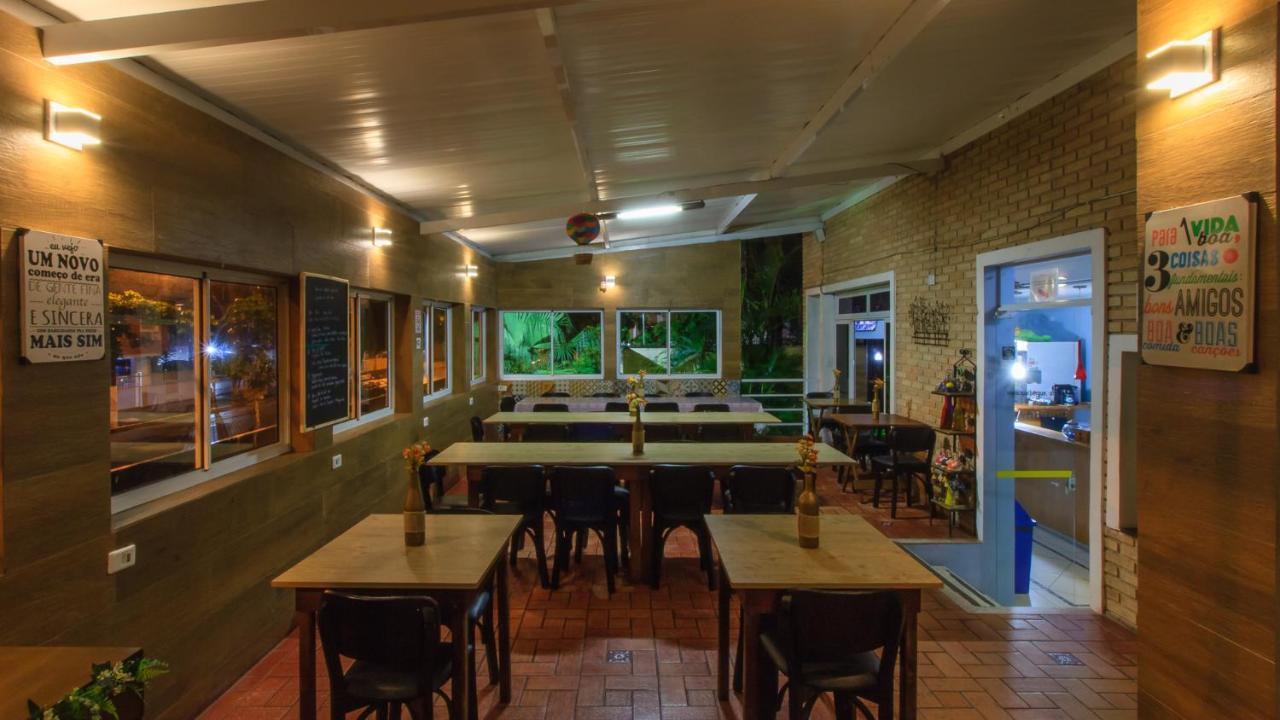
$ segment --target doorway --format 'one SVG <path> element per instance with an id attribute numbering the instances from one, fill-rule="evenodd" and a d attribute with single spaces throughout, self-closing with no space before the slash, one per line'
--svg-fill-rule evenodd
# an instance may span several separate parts
<path id="1" fill-rule="evenodd" d="M 892 297 L 888 285 L 856 290 L 837 296 L 835 333 L 836 343 L 836 366 L 840 371 L 839 384 L 842 397 L 848 398 L 849 404 L 870 404 L 875 380 L 883 381 L 886 399 L 890 393 L 891 377 L 886 371 L 891 361 L 891 317 Z"/>

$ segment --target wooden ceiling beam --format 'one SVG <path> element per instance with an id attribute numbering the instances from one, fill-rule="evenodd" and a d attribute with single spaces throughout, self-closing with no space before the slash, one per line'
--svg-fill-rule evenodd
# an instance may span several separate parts
<path id="1" fill-rule="evenodd" d="M 169 52 L 454 19 L 575 4 L 592 0 L 351 0 L 260 0 L 260 1 L 51 25 L 42 29 L 42 47 L 45 59 L 57 65 L 120 59 Z"/>

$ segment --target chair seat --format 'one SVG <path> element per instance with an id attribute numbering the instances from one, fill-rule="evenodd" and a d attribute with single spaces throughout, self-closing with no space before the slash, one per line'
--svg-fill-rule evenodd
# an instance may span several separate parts
<path id="1" fill-rule="evenodd" d="M 899 460 L 896 464 L 891 456 L 880 456 L 872 458 L 871 462 L 874 467 L 891 470 L 896 467 L 899 472 L 918 473 L 924 473 L 928 471 L 930 467 L 929 463 L 918 459 L 911 459 Z"/>
<path id="2" fill-rule="evenodd" d="M 395 668 L 382 666 L 363 661 L 356 661 L 345 675 L 348 694 L 358 699 L 382 702 L 402 702 L 429 695 L 449 680 L 452 673 L 452 646 L 448 643 L 440 643 L 439 651 L 441 660 L 438 665 L 433 687 L 422 688 L 422 673 L 415 668 Z"/>
<path id="3" fill-rule="evenodd" d="M 850 691 L 855 692 L 871 689 L 877 685 L 880 668 L 879 657 L 873 652 L 865 652 L 853 655 L 849 658 L 831 662 L 809 662 L 803 664 L 801 670 L 806 686 L 822 692 Z M 778 668 L 785 668 L 787 660 L 781 645 L 784 641 L 773 632 L 765 632 L 760 636 L 761 645 Z"/>

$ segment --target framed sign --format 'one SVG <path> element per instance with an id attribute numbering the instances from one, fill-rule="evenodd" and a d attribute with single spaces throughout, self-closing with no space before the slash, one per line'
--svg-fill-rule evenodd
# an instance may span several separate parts
<path id="1" fill-rule="evenodd" d="M 100 241 L 29 230 L 18 230 L 20 262 L 20 306 L 21 358 L 28 363 L 43 363 L 99 360 L 105 356 L 105 334 L 104 299 L 105 269 L 103 245 Z"/>
<path id="2" fill-rule="evenodd" d="M 1144 269 L 1141 291 L 1141 352 L 1144 363 L 1237 372 L 1249 368 L 1254 360 L 1256 195 L 1243 195 L 1150 214 L 1147 221 L 1143 260 Z"/>
<path id="3" fill-rule="evenodd" d="M 300 279 L 303 359 L 303 430 L 310 430 L 344 421 L 350 417 L 349 294 L 348 280 L 302 272 Z"/>

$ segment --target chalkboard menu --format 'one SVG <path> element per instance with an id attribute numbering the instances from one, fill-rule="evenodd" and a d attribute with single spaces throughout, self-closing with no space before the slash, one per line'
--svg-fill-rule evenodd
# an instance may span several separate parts
<path id="1" fill-rule="evenodd" d="M 349 417 L 349 337 L 348 282 L 343 279 L 307 273 L 301 273 L 302 318 L 304 417 L 303 424 L 305 431 L 345 420 Z"/>

